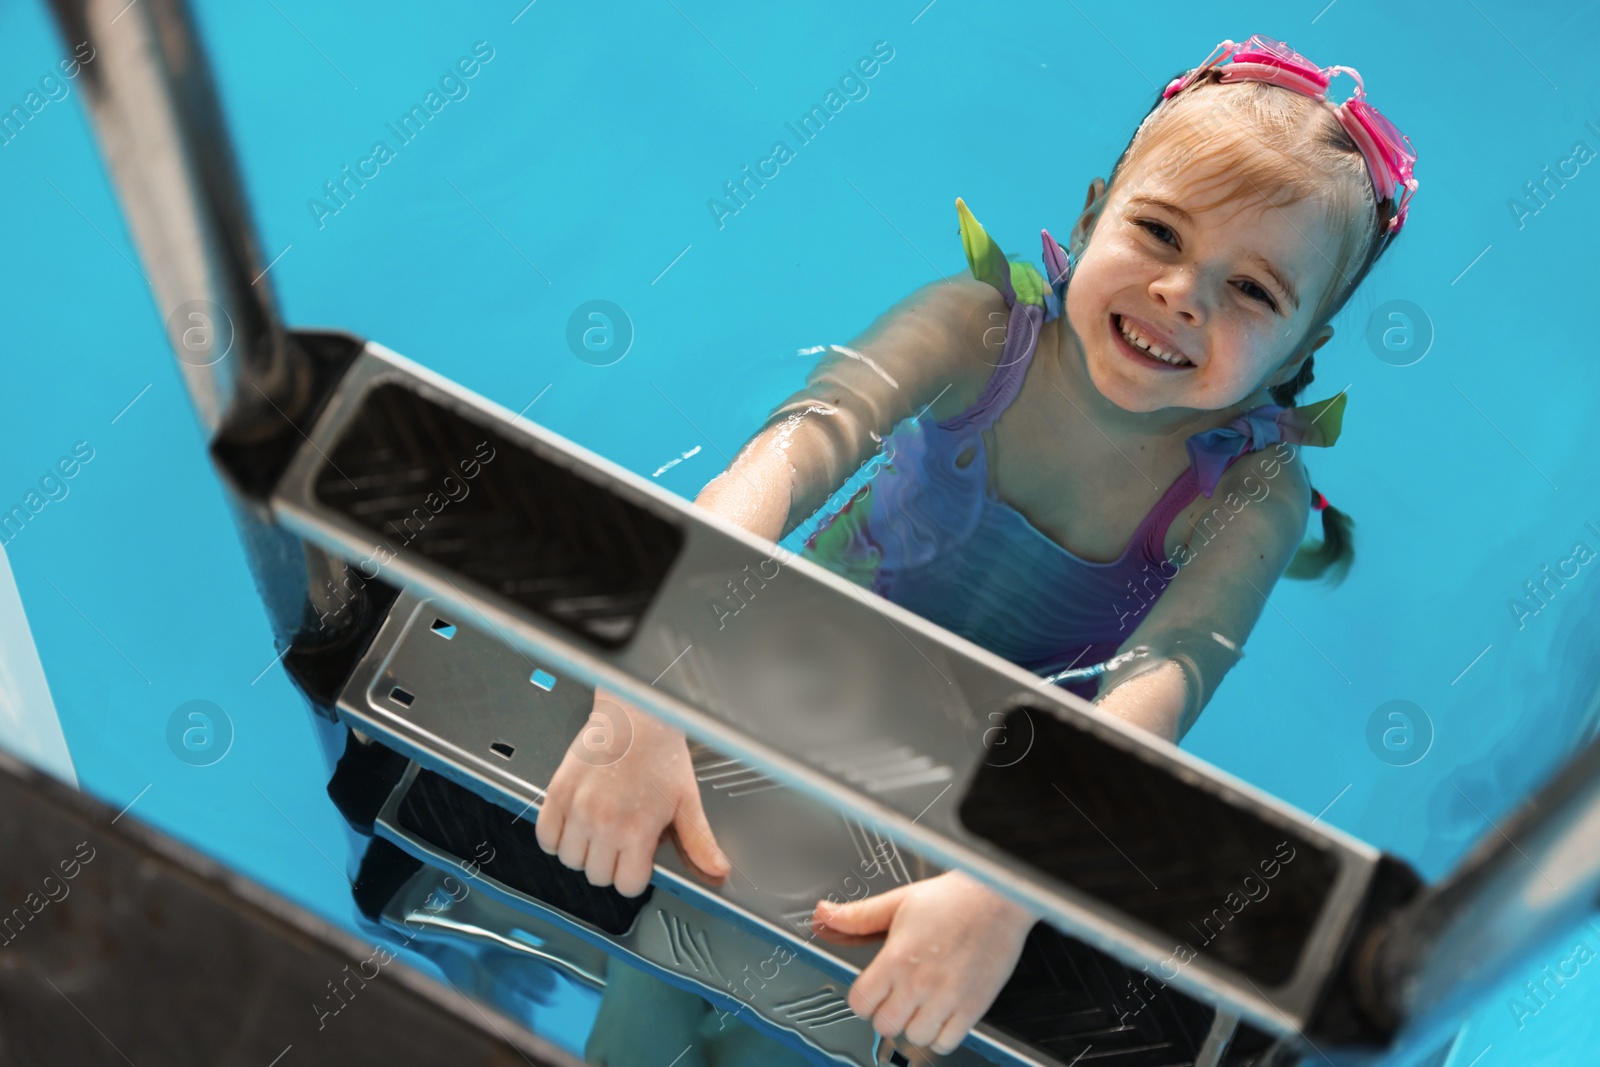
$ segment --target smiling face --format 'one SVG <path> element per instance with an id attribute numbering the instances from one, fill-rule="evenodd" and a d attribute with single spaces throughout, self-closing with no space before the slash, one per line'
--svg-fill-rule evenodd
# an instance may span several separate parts
<path id="1" fill-rule="evenodd" d="M 1096 389 L 1113 404 L 1135 413 L 1171 407 L 1223 410 L 1291 376 L 1327 330 L 1310 337 L 1322 298 L 1338 271 L 1327 250 L 1339 243 L 1330 229 L 1325 202 L 1311 195 L 1271 205 L 1255 195 L 1219 202 L 1214 189 L 1195 189 L 1178 167 L 1150 167 L 1135 164 L 1119 177 L 1078 260 L 1067 293 L 1067 317 L 1081 343 L 1086 369 Z"/>

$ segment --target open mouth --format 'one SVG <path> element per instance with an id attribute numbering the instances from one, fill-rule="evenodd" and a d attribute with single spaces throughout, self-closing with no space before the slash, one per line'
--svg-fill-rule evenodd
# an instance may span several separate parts
<path id="1" fill-rule="evenodd" d="M 1139 333 L 1138 329 L 1114 312 L 1110 317 L 1113 335 L 1122 351 L 1137 362 L 1164 370 L 1175 370 L 1192 368 L 1196 364 L 1180 354 L 1166 351 L 1163 347 Z"/>

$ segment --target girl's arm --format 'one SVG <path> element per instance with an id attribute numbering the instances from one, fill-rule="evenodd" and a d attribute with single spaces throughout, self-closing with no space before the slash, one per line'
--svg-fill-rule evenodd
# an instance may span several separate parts
<path id="1" fill-rule="evenodd" d="M 723 473 L 704 488 L 695 502 L 741 527 L 774 540 L 804 519 L 878 448 L 877 439 L 917 406 L 930 404 L 943 390 L 960 397 L 970 379 L 987 380 L 982 334 L 996 308 L 1004 315 L 1005 303 L 993 289 L 966 277 L 926 286 L 878 319 L 845 353 L 833 351 L 813 369 L 805 388 L 780 407 Z M 731 870 L 706 820 L 684 735 L 597 686 L 593 714 L 614 729 L 582 732 L 573 742 L 549 784 L 536 826 L 539 846 L 571 869 L 583 869 L 592 885 L 614 887 L 625 896 L 637 896 L 647 888 L 662 829 L 672 826 L 692 864 L 716 878 Z"/>
<path id="2" fill-rule="evenodd" d="M 1006 321 L 1006 306 L 998 291 L 965 273 L 923 287 L 879 317 L 865 333 L 845 346 L 831 346 L 808 375 L 806 385 L 778 406 L 724 472 L 703 488 L 695 502 L 752 532 L 776 540 L 810 516 L 840 485 L 878 450 L 880 441 L 898 422 L 930 405 L 936 418 L 976 398 L 993 371 L 993 351 L 984 346 L 984 330 Z"/>
<path id="3" fill-rule="evenodd" d="M 1265 606 L 1266 599 L 1304 537 L 1308 519 L 1309 481 L 1299 455 L 1282 464 L 1265 449 L 1236 461 L 1222 476 L 1209 503 L 1228 518 L 1208 541 L 1198 543 L 1191 529 L 1188 559 L 1118 652 L 1146 644 L 1155 652 L 1156 664 L 1138 661 L 1106 676 L 1095 706 L 1176 743 L 1189 730 L 1233 663 Z M 1246 503 L 1236 515 L 1224 504 L 1231 492 Z M 1233 650 L 1210 636 L 1214 633 L 1226 638 Z"/>
<path id="4" fill-rule="evenodd" d="M 1237 462 L 1221 477 L 1211 502 L 1224 507 L 1230 491 L 1249 501 L 1211 540 L 1198 547 L 1119 650 L 1149 644 L 1157 656 L 1106 675 L 1097 707 L 1175 743 L 1190 726 L 1236 656 L 1209 638 L 1220 632 L 1238 649 L 1260 615 L 1266 596 L 1290 560 L 1305 531 L 1310 491 L 1302 466 L 1293 460 L 1267 476 L 1271 491 L 1252 499 L 1243 492 L 1245 478 L 1270 461 L 1256 453 Z M 849 990 L 848 1005 L 886 1038 L 902 1032 L 909 1042 L 945 1055 L 956 1048 L 988 1009 L 1012 973 L 1038 915 L 957 870 L 841 905 L 819 900 L 812 925 L 858 936 L 888 930 L 886 942 Z"/>

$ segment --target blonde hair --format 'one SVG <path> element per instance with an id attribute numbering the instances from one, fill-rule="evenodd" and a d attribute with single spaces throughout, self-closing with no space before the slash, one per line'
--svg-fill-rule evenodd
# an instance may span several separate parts
<path id="1" fill-rule="evenodd" d="M 1322 250 L 1334 267 L 1333 278 L 1314 306 L 1310 328 L 1313 332 L 1339 312 L 1388 243 L 1381 238 L 1390 208 L 1377 202 L 1363 155 L 1325 102 L 1259 81 L 1220 82 L 1215 70 L 1170 100 L 1160 101 L 1143 121 L 1114 167 L 1096 213 L 1117 183 L 1141 164 L 1147 164 L 1143 179 L 1162 180 L 1182 174 L 1196 187 L 1216 194 L 1195 206 L 1200 211 L 1241 200 L 1279 208 L 1310 197 L 1323 201 L 1328 231 L 1336 236 L 1334 247 Z"/>

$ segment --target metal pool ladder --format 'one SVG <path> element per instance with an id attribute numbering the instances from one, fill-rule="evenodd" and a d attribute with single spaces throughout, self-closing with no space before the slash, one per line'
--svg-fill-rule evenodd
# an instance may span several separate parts
<path id="1" fill-rule="evenodd" d="M 1119 1039 L 1165 1042 L 1162 1063 L 1266 1063 L 1264 1048 L 1322 1054 L 1437 1044 L 1466 1007 L 1541 940 L 1585 914 L 1600 887 L 1600 748 L 1586 748 L 1452 875 L 1426 888 L 1406 864 L 1145 733 L 1098 713 L 1077 697 L 684 501 L 609 461 L 375 343 L 337 332 L 288 329 L 278 316 L 204 52 L 182 0 L 50 0 L 64 41 L 91 43 L 97 58 L 83 69 L 88 108 L 291 675 L 315 711 L 355 731 L 330 789 L 351 823 L 371 835 L 363 912 L 375 922 L 414 922 L 444 872 L 471 869 L 472 904 L 428 916 L 427 929 L 538 957 L 598 983 L 597 950 L 744 1011 L 764 1028 L 849 1063 L 897 1056 L 840 1005 L 872 946 L 817 944 L 796 914 L 847 876 L 863 893 L 956 867 L 1044 914 L 1015 978 L 957 1059 L 1060 1064 L 1093 1040 L 1108 1055 Z M 652 887 L 641 899 L 595 890 L 532 845 L 530 818 L 562 753 L 587 719 L 593 686 L 602 685 L 690 734 L 709 813 L 731 857 L 761 871 L 711 886 L 664 844 Z M 1245 876 L 1273 869 L 1270 895 L 1225 909 Z M 439 505 L 445 478 L 469 479 L 471 493 Z M 767 976 L 776 947 L 789 955 Z"/>

